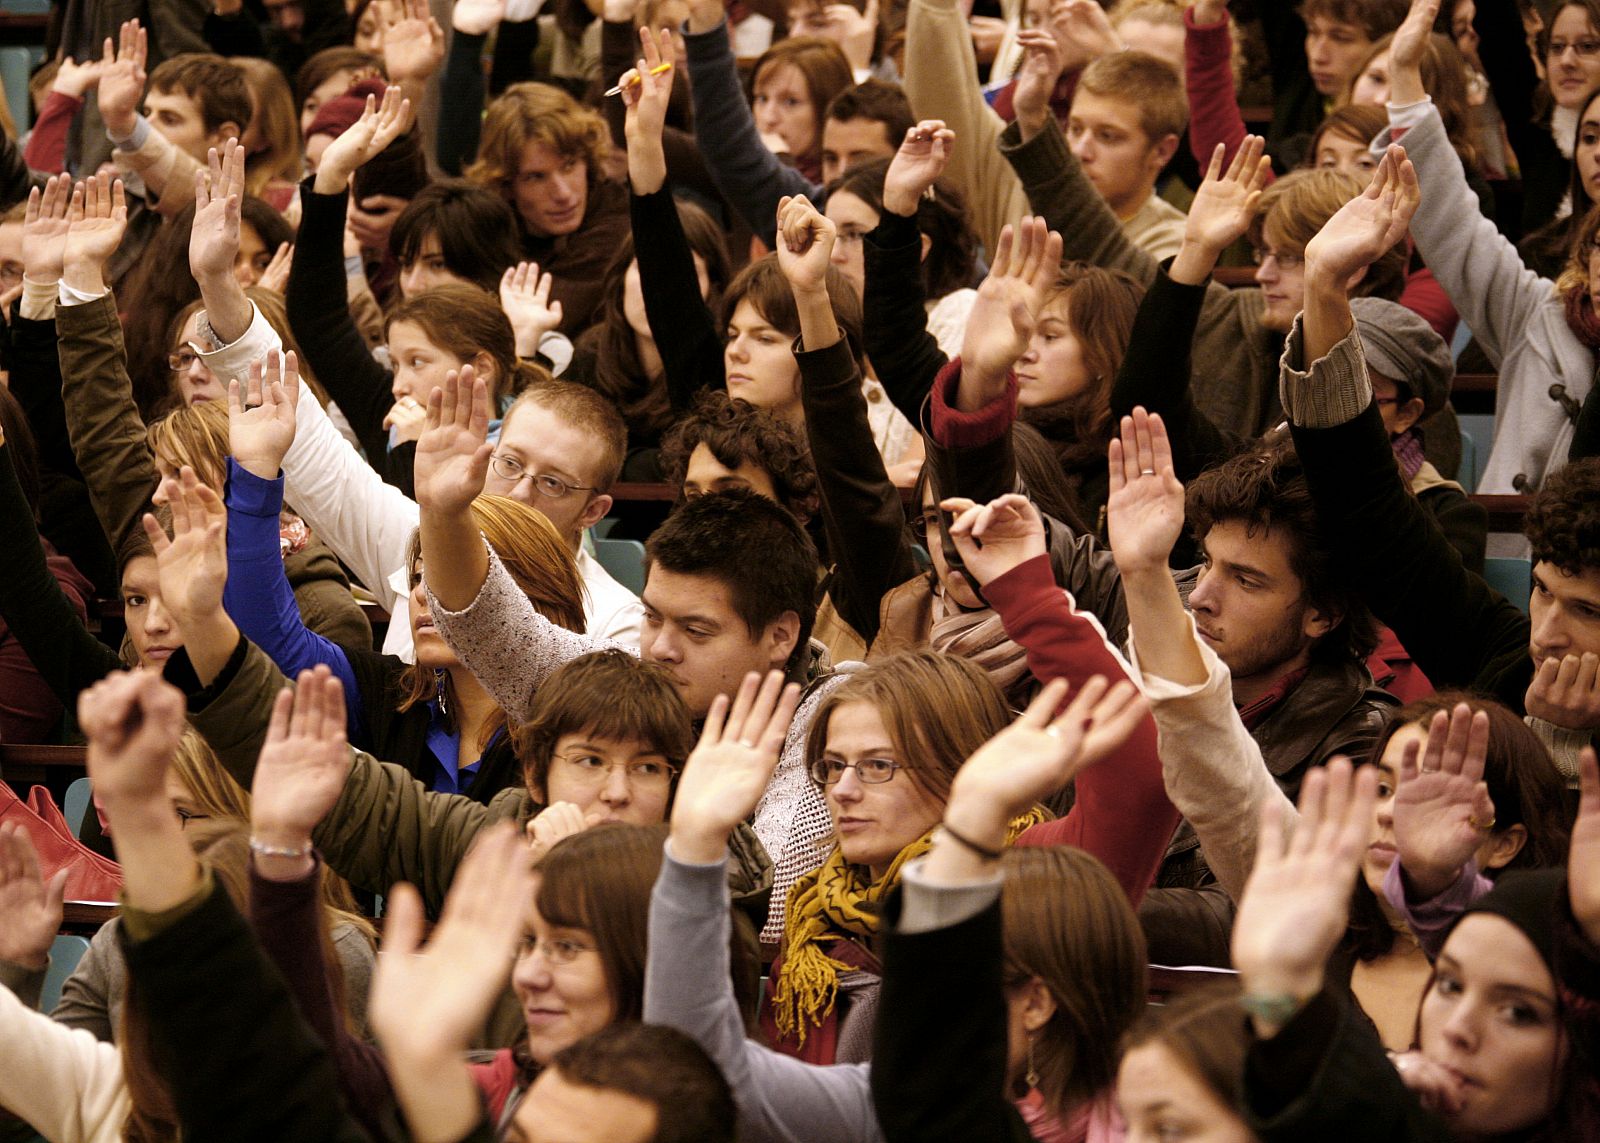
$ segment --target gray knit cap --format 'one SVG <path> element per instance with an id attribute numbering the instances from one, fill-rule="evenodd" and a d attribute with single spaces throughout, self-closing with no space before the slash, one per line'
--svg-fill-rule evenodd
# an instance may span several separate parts
<path id="1" fill-rule="evenodd" d="M 1439 335 L 1422 317 L 1398 303 L 1375 297 L 1355 297 L 1350 303 L 1369 368 L 1407 386 L 1424 404 L 1423 418 L 1441 409 L 1448 402 L 1455 371 L 1449 348 Z"/>

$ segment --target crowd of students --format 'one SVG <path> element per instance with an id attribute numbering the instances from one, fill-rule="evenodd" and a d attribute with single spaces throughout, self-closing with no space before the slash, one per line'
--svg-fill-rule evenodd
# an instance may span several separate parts
<path id="1" fill-rule="evenodd" d="M 39 1012 L 68 881 L 21 813 L 0 824 L 0 1140 L 32 1141 L 630 1141 L 1600 1140 L 1600 4 L 1593 0 L 787 0 L 556 0 L 220 0 L 203 12 L 154 1 L 133 20 L 65 4 L 33 87 L 32 130 L 0 147 L 0 743 L 84 743 L 93 797 L 80 844 L 117 862 L 122 900 L 45 1013 Z M 1457 369 L 1495 373 L 1493 445 L 1470 480 L 1452 396 Z M 596 554 L 601 536 L 643 540 L 642 591 Z M 1521 495 L 1522 532 L 1495 532 L 1476 493 Z M 1189 966 L 1199 984 L 1158 992 L 1150 966 Z M 1483 577 L 1506 557 L 1530 569 L 1505 595 Z M 1271 97 L 1271 124 L 1252 134 L 1242 107 Z"/>

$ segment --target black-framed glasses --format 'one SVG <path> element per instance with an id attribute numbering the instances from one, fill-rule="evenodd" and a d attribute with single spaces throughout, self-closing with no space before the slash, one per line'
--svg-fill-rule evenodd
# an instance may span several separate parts
<path id="1" fill-rule="evenodd" d="M 954 514 L 938 508 L 931 508 L 910 519 L 910 526 L 913 532 L 919 539 L 926 540 L 930 533 L 937 535 L 954 520 Z"/>
<path id="2" fill-rule="evenodd" d="M 838 759 L 823 757 L 814 761 L 810 768 L 810 776 L 817 785 L 826 787 L 836 784 L 841 780 L 846 770 L 854 769 L 858 780 L 864 784 L 881 784 L 892 780 L 896 772 L 903 767 L 893 760 L 878 758 L 867 758 L 854 763 L 848 763 Z"/>
<path id="3" fill-rule="evenodd" d="M 212 815 L 201 813 L 197 813 L 179 807 L 175 811 L 180 821 L 180 829 L 186 829 L 189 823 L 195 820 L 210 820 Z"/>
<path id="4" fill-rule="evenodd" d="M 605 781 L 612 771 L 620 767 L 630 784 L 638 788 L 663 788 L 669 785 L 678 773 L 678 768 L 664 759 L 637 759 L 630 761 L 609 761 L 589 752 L 579 751 L 556 757 L 552 760 L 561 765 L 573 781 L 594 785 Z"/>
<path id="5" fill-rule="evenodd" d="M 571 483 L 553 475 L 529 472 L 516 458 L 503 454 L 495 454 L 490 461 L 490 469 L 500 478 L 514 484 L 526 477 L 532 481 L 534 487 L 540 494 L 552 498 L 563 497 L 574 491 L 595 491 L 594 486 L 584 486 Z"/>
<path id="6" fill-rule="evenodd" d="M 1569 41 L 1565 40 L 1551 40 L 1548 45 L 1548 58 L 1558 58 L 1564 55 L 1569 48 L 1576 52 L 1578 57 L 1584 59 L 1591 58 L 1600 53 L 1600 40 L 1594 39 L 1578 39 Z"/>

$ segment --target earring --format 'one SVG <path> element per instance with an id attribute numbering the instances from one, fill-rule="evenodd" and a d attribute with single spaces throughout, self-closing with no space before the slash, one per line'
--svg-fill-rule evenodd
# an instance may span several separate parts
<path id="1" fill-rule="evenodd" d="M 441 715 L 448 718 L 450 713 L 448 708 L 447 675 L 446 670 L 437 667 L 434 671 L 435 687 L 435 696 Z"/>
<path id="2" fill-rule="evenodd" d="M 1025 1081 L 1029 1089 L 1036 1089 L 1040 1078 L 1037 1070 L 1035 1056 L 1035 1038 L 1031 1035 L 1028 1042 L 1027 1057 L 1027 1070 L 1025 1076 Z"/>

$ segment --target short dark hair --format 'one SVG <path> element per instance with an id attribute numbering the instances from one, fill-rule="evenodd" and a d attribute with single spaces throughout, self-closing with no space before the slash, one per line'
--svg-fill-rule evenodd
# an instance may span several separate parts
<path id="1" fill-rule="evenodd" d="M 964 198 L 954 184 L 939 179 L 932 195 L 919 198 L 915 219 L 919 233 L 931 240 L 928 252 L 921 264 L 926 298 L 936 300 L 972 284 L 976 262 L 978 239 L 971 226 Z M 859 198 L 880 216 L 883 212 L 883 189 L 891 159 L 883 158 L 860 163 L 850 168 L 826 188 L 827 195 L 843 192 Z"/>
<path id="2" fill-rule="evenodd" d="M 204 129 L 209 133 L 217 130 L 223 123 L 234 122 L 242 135 L 252 120 L 252 102 L 243 69 L 219 55 L 211 53 L 184 53 L 165 60 L 149 75 L 148 89 L 161 92 L 179 91 L 194 102 L 199 111 Z"/>
<path id="3" fill-rule="evenodd" d="M 639 739 L 665 755 L 674 765 L 682 768 L 694 744 L 690 715 L 668 671 L 617 648 L 590 653 L 563 664 L 539 687 L 526 720 L 511 735 L 529 789 L 548 799 L 548 776 L 554 744 L 565 734 L 585 732 L 615 740 Z"/>
<path id="4" fill-rule="evenodd" d="M 779 504 L 747 489 L 734 489 L 697 498 L 678 507 L 650 538 L 646 546 L 647 575 L 657 564 L 674 574 L 710 576 L 730 589 L 732 604 L 754 638 L 786 612 L 795 612 L 801 622 L 794 657 L 803 656 L 815 620 L 819 559 L 815 546 L 793 514 Z"/>
<path id="5" fill-rule="evenodd" d="M 296 74 L 294 82 L 294 93 L 297 115 L 311 94 L 331 77 L 341 71 L 349 71 L 386 78 L 386 68 L 381 56 L 350 45 L 342 45 L 323 49 L 307 59 Z"/>
<path id="6" fill-rule="evenodd" d="M 1243 522 L 1249 535 L 1274 530 L 1288 539 L 1290 565 L 1312 606 L 1325 615 L 1341 618 L 1315 645 L 1311 654 L 1317 659 L 1364 658 L 1377 646 L 1378 626 L 1360 595 L 1351 589 L 1338 572 L 1336 560 L 1319 527 L 1314 503 L 1292 441 L 1287 434 L 1280 432 L 1191 481 L 1186 496 L 1186 516 L 1192 532 L 1201 547 L 1213 526 L 1225 522 Z"/>
<path id="7" fill-rule="evenodd" d="M 682 488 L 691 454 L 703 443 L 720 463 L 731 469 L 749 461 L 770 475 L 779 502 L 804 523 L 814 517 L 820 504 L 816 473 L 805 439 L 792 424 L 741 399 L 730 398 L 724 389 L 701 390 L 688 414 L 676 424 L 660 442 L 660 464 L 668 482 Z"/>
<path id="8" fill-rule="evenodd" d="M 900 87 L 875 78 L 870 78 L 862 83 L 842 90 L 827 105 L 825 120 L 847 121 L 857 119 L 866 119 L 880 122 L 886 131 L 888 146 L 898 148 L 905 135 L 917 123 L 908 100 Z"/>
<path id="9" fill-rule="evenodd" d="M 1360 26 L 1369 40 L 1376 40 L 1396 30 L 1405 19 L 1409 9 L 1408 0 L 1303 0 L 1300 16 L 1308 23 L 1316 15 L 1335 21 Z"/>
<path id="10" fill-rule="evenodd" d="M 521 260 L 521 246 L 516 216 L 506 199 L 489 189 L 458 179 L 436 181 L 420 190 L 398 217 L 390 234 L 390 249 L 401 266 L 414 262 L 426 237 L 436 235 L 443 260 L 450 272 L 497 295 L 503 271 Z"/>
<path id="11" fill-rule="evenodd" d="M 1524 531 L 1530 543 L 1533 561 L 1550 563 L 1566 574 L 1576 575 L 1590 569 L 1600 568 L 1600 456 L 1571 462 L 1550 475 L 1534 497 L 1524 522 Z"/>
<path id="12" fill-rule="evenodd" d="M 651 1143 L 734 1143 L 737 1115 L 731 1087 L 699 1043 L 678 1030 L 657 1024 L 614 1024 L 560 1051 L 549 1065 L 572 1084 L 620 1092 L 652 1104 L 657 1112 L 657 1127 Z"/>

